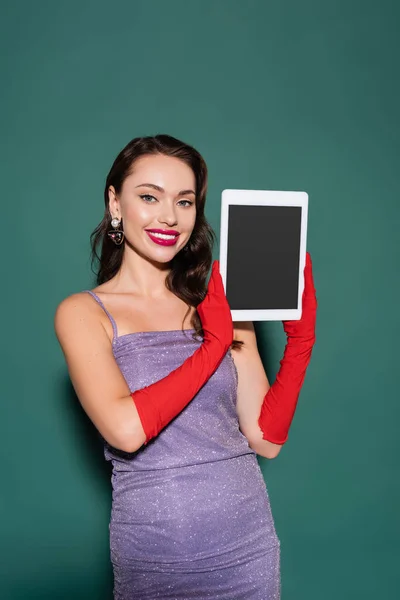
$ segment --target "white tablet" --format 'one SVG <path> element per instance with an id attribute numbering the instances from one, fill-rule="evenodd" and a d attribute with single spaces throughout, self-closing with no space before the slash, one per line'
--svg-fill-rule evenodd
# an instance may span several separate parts
<path id="1" fill-rule="evenodd" d="M 227 299 L 230 306 L 233 321 L 253 321 L 296 320 L 301 318 L 302 296 L 304 285 L 304 271 L 306 252 L 308 204 L 308 194 L 304 192 L 225 189 L 222 193 L 220 235 L 220 270 Z"/>

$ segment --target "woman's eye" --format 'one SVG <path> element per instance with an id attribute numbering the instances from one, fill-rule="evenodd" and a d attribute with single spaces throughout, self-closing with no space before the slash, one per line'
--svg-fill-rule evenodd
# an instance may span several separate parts
<path id="1" fill-rule="evenodd" d="M 184 200 L 180 201 L 181 202 L 185 202 L 188 203 L 184 206 L 190 206 L 194 203 L 192 201 Z"/>
<path id="2" fill-rule="evenodd" d="M 147 202 L 148 200 L 146 199 L 150 198 L 156 200 L 158 200 L 153 196 L 148 194 L 144 194 L 139 196 L 141 197 L 141 198 Z"/>

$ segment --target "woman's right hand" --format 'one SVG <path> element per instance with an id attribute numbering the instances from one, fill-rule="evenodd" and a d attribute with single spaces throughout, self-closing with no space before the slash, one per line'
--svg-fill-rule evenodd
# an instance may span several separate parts
<path id="1" fill-rule="evenodd" d="M 222 278 L 219 269 L 219 261 L 215 260 L 212 266 L 212 270 L 208 286 L 207 293 L 203 301 L 196 307 L 201 321 L 204 334 L 204 340 L 211 340 L 217 338 L 227 351 L 231 346 L 233 339 L 233 325 L 231 311 L 225 293 Z"/>

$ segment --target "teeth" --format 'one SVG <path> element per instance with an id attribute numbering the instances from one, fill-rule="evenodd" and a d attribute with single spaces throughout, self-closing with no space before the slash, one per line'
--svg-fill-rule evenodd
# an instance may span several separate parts
<path id="1" fill-rule="evenodd" d="M 173 239 L 177 236 L 173 235 L 162 234 L 160 233 L 150 232 L 152 236 L 158 237 L 162 239 Z"/>

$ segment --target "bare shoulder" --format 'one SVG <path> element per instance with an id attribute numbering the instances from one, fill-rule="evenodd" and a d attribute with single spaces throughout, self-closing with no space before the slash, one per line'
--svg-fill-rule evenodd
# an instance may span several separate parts
<path id="1" fill-rule="evenodd" d="M 60 341 L 65 338 L 73 336 L 79 331 L 82 332 L 95 333 L 103 328 L 101 317 L 102 310 L 87 292 L 78 292 L 67 297 L 60 302 L 56 309 L 54 317 L 54 326 L 56 334 Z"/>
<path id="2" fill-rule="evenodd" d="M 61 325 L 64 323 L 70 324 L 70 321 L 73 321 L 81 316 L 92 313 L 93 303 L 88 292 L 79 292 L 70 295 L 61 301 L 57 307 L 54 318 L 56 324 Z"/>

